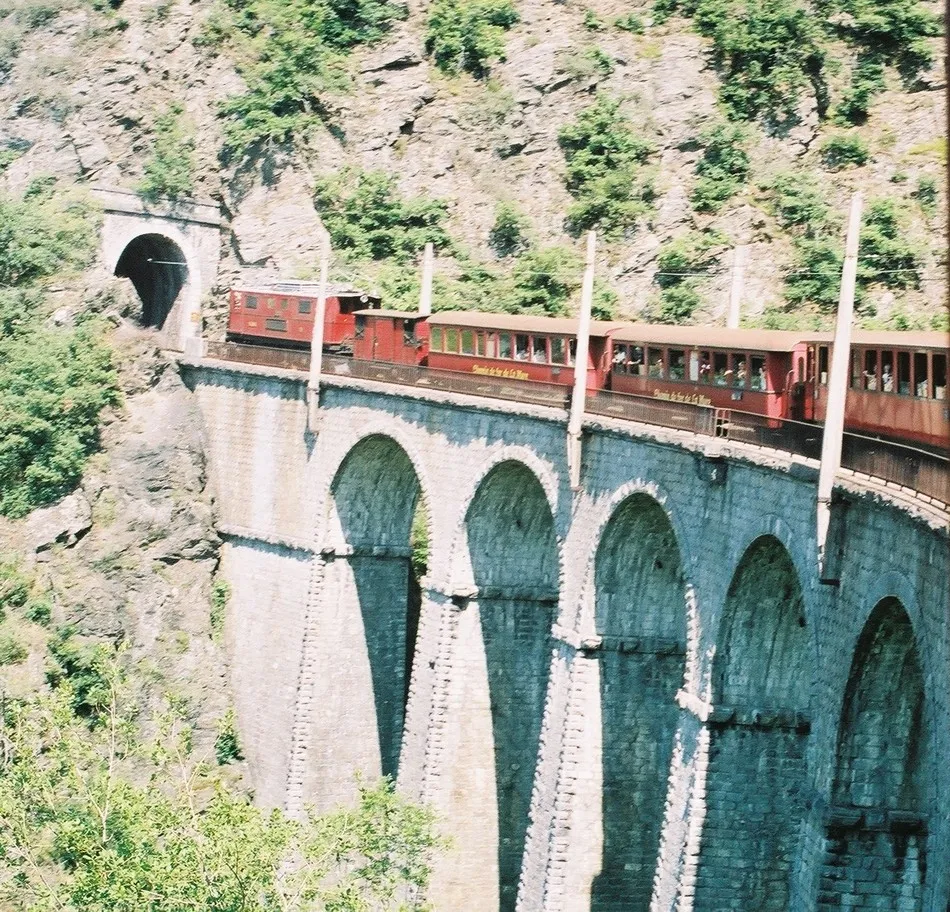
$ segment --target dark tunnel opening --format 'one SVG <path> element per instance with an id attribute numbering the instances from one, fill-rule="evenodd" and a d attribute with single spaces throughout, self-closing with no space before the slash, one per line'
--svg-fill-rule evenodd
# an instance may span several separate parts
<path id="1" fill-rule="evenodd" d="M 115 276 L 130 278 L 142 303 L 141 321 L 143 325 L 162 329 L 182 288 L 188 279 L 188 270 L 183 253 L 179 246 L 166 237 L 158 234 L 147 234 L 137 237 L 128 244 L 120 257 L 115 270 Z"/>

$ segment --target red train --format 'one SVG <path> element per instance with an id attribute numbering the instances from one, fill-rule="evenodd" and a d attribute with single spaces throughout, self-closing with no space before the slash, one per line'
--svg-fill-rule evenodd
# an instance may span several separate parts
<path id="1" fill-rule="evenodd" d="M 690 327 L 593 321 L 586 377 L 589 391 L 606 390 L 757 414 L 772 418 L 822 423 L 825 415 L 832 343 L 831 333 Z M 446 312 L 430 315 L 379 309 L 379 301 L 352 289 L 334 290 L 328 302 L 325 336 L 327 350 L 351 353 L 356 360 L 421 366 L 481 377 L 572 386 L 575 368 L 577 320 L 477 312 Z M 946 451 L 950 437 L 950 403 L 947 399 L 948 336 L 935 332 L 854 332 L 845 425 L 849 430 Z M 305 347 L 312 334 L 312 311 L 303 309 L 303 301 L 315 301 L 315 287 L 291 289 L 277 284 L 270 289 L 233 291 L 228 340 Z"/>

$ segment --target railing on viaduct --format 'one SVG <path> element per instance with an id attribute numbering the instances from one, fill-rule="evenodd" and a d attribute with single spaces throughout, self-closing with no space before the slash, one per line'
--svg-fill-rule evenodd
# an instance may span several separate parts
<path id="1" fill-rule="evenodd" d="M 612 417 L 757 445 L 818 460 L 821 451 L 822 429 L 820 425 L 768 417 L 749 412 L 661 400 L 643 396 L 599 390 L 588 396 L 586 409 L 589 414 Z M 508 381 L 409 365 L 359 361 L 344 357 L 324 356 L 324 368 L 327 373 L 426 389 L 433 389 L 567 409 L 570 399 L 571 389 L 562 385 L 533 382 Z M 903 444 L 846 432 L 843 440 L 842 467 L 925 495 L 943 504 L 950 502 L 950 458 Z M 208 357 L 258 366 L 307 371 L 311 357 L 308 351 L 277 349 L 223 342 L 208 342 Z"/>

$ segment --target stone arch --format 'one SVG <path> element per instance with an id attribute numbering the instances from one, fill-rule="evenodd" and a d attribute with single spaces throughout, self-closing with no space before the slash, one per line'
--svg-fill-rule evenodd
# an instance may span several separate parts
<path id="1" fill-rule="evenodd" d="M 867 620 L 856 647 L 845 692 L 838 735 L 832 805 L 828 825 L 827 863 L 821 885 L 821 909 L 839 908 L 843 894 L 861 896 L 861 903 L 884 902 L 881 907 L 922 910 L 926 865 L 926 843 L 931 785 L 926 771 L 933 762 L 926 733 L 924 676 L 912 623 L 901 601 L 891 595 L 880 600 Z M 863 875 L 868 869 L 878 872 L 872 884 Z"/>
<path id="2" fill-rule="evenodd" d="M 129 278 L 137 293 L 142 305 L 140 321 L 145 326 L 164 331 L 170 322 L 176 303 L 181 298 L 187 298 L 190 289 L 199 287 L 199 282 L 191 276 L 192 266 L 185 253 L 185 246 L 163 233 L 146 233 L 133 236 L 124 247 L 114 267 L 114 274 L 119 277 Z M 180 324 L 183 315 L 180 303 L 176 315 Z"/>
<path id="3" fill-rule="evenodd" d="M 649 909 L 667 786 L 679 712 L 674 697 L 683 680 L 687 630 L 687 589 L 679 543 L 665 510 L 651 495 L 641 492 L 631 494 L 615 508 L 601 535 L 594 562 L 596 634 L 600 637 L 599 668 L 601 709 L 602 849 L 600 872 L 591 886 L 592 911 Z"/>
<path id="4" fill-rule="evenodd" d="M 335 601 L 342 634 L 350 645 L 338 654 L 347 656 L 347 670 L 341 674 L 342 699 L 359 706 L 364 718 L 375 719 L 375 737 L 367 747 L 367 756 L 377 753 L 382 774 L 396 777 L 398 766 L 421 598 L 418 583 L 412 571 L 412 527 L 416 509 L 422 498 L 422 488 L 415 466 L 403 447 L 393 437 L 372 433 L 360 439 L 345 455 L 331 483 L 329 502 L 331 537 L 336 547 L 329 553 L 323 589 Z"/>
<path id="5" fill-rule="evenodd" d="M 480 481 L 464 517 L 465 542 L 475 590 L 466 610 L 470 622 L 461 621 L 460 648 L 466 656 L 467 691 L 463 708 L 459 765 L 467 760 L 478 768 L 463 772 L 472 782 L 466 810 L 480 819 L 467 836 L 496 857 L 498 906 L 501 912 L 514 911 L 520 873 L 550 664 L 550 633 L 558 597 L 560 556 L 550 501 L 539 477 L 521 461 L 509 459 L 495 463 Z M 485 896 L 483 909 L 493 907 Z"/>
<path id="6" fill-rule="evenodd" d="M 712 691 L 716 710 L 710 722 L 710 761 L 707 782 L 707 809 L 698 871 L 695 909 L 699 912 L 721 909 L 721 891 L 726 884 L 731 900 L 740 908 L 780 912 L 789 909 L 793 863 L 804 819 L 807 769 L 806 751 L 813 672 L 813 655 L 800 582 L 790 553 L 776 537 L 766 534 L 750 543 L 733 574 L 724 606 L 712 671 Z"/>

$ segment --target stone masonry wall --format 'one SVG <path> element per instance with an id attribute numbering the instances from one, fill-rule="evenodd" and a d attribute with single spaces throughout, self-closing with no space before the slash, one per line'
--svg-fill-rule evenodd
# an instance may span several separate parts
<path id="1" fill-rule="evenodd" d="M 345 801 L 356 765 L 372 772 L 395 767 L 402 789 L 432 804 L 453 844 L 437 862 L 430 899 L 439 912 L 553 912 L 619 908 L 713 912 L 726 908 L 795 909 L 855 907 L 855 896 L 881 896 L 880 907 L 945 912 L 950 895 L 950 784 L 943 757 L 950 756 L 947 536 L 942 518 L 842 480 L 847 507 L 840 586 L 820 585 L 815 566 L 815 469 L 781 454 L 608 419 L 587 422 L 581 490 L 569 490 L 563 412 L 334 377 L 322 389 L 319 432 L 306 434 L 302 378 L 253 368 L 238 374 L 206 362 L 186 368 L 204 414 L 220 524 L 229 540 L 225 566 L 236 591 L 228 621 L 240 722 L 265 801 Z M 883 640 L 918 664 L 921 698 L 896 699 L 882 710 L 847 695 L 864 692 L 862 637 L 876 605 L 899 604 L 910 638 L 888 627 Z M 873 732 L 880 712 L 895 714 L 900 732 L 921 731 L 904 777 L 855 815 L 856 799 L 843 789 L 842 751 L 876 764 Z M 407 560 L 386 513 L 388 502 L 414 503 L 416 484 L 429 516 L 429 557 L 414 651 L 403 576 L 389 568 Z M 370 437 L 388 440 L 387 464 L 403 480 L 375 504 L 373 462 L 348 458 Z M 386 619 L 380 635 L 394 644 L 375 664 L 393 679 L 386 693 L 375 687 L 372 639 L 361 625 L 368 613 Z M 875 895 L 865 872 L 883 858 L 889 873 Z M 347 581 L 366 558 L 372 595 Z M 399 655 L 412 667 L 408 688 L 397 670 Z M 345 528 L 369 530 L 359 542 Z M 333 699 L 313 697 L 331 686 Z M 764 838 L 773 848 L 756 857 Z"/>

